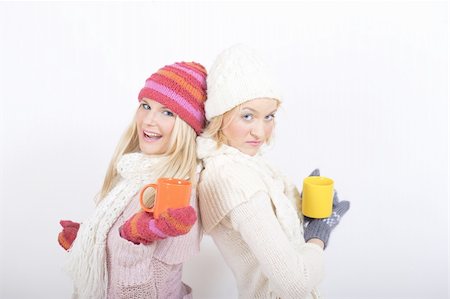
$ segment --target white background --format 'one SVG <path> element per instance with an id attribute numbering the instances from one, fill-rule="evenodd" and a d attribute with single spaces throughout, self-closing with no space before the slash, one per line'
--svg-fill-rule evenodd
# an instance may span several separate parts
<path id="1" fill-rule="evenodd" d="M 114 147 L 137 106 L 137 95 L 146 78 L 160 67 L 178 61 L 197 61 L 209 68 L 217 54 L 234 43 L 243 42 L 257 49 L 268 61 L 283 91 L 284 105 L 278 115 L 275 143 L 267 155 L 297 184 L 317 166 L 324 175 L 334 178 L 340 197 L 351 201 L 351 209 L 333 233 L 326 253 L 327 275 L 320 288 L 326 299 L 448 298 L 448 194 L 449 181 L 448 152 L 448 2 L 333 2 L 248 3 L 240 4 L 178 2 L 92 3 L 87 2 L 69 3 L 0 3 L 0 250 L 0 298 L 70 298 L 71 282 L 61 269 L 65 254 L 56 241 L 60 218 L 82 221 L 92 213 L 94 196 L 99 189 Z M 195 298 L 236 298 L 234 282 L 211 239 L 205 237 L 200 255 L 186 265 L 185 280 L 194 287 Z"/>

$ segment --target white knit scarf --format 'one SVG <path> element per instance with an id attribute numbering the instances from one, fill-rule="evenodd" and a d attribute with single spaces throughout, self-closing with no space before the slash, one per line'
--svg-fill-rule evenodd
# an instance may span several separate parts
<path id="1" fill-rule="evenodd" d="M 285 193 L 285 189 L 286 185 L 284 180 L 284 176 L 270 165 L 259 152 L 254 156 L 246 155 L 235 148 L 224 144 L 223 143 L 219 149 L 216 142 L 210 138 L 201 137 L 197 137 L 197 153 L 199 158 L 206 159 L 210 158 L 217 159 L 221 159 L 221 156 L 231 158 L 236 164 L 245 165 L 256 171 L 254 172 L 261 177 L 268 191 L 272 202 L 276 209 L 276 216 L 281 227 L 292 244 L 297 247 L 304 243 L 303 234 L 303 229 L 294 204 L 294 200 L 289 198 Z M 236 177 L 239 178 L 240 173 L 235 173 Z"/>
<path id="2" fill-rule="evenodd" d="M 91 217 L 82 223 L 72 247 L 69 252 L 69 257 L 65 269 L 72 278 L 74 283 L 75 292 L 79 298 L 86 299 L 93 299 L 106 298 L 108 278 L 106 255 L 106 243 L 109 230 L 145 182 L 156 179 L 151 176 L 153 167 L 166 158 L 147 156 L 141 153 L 130 153 L 122 156 L 117 165 L 117 170 L 121 177 L 119 181 L 116 185 L 98 205 Z"/>

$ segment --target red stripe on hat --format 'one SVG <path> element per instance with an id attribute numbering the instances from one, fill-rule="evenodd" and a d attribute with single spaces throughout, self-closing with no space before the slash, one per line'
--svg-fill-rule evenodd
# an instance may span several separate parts
<path id="1" fill-rule="evenodd" d="M 183 86 L 182 86 L 170 78 L 167 77 L 158 73 L 153 75 L 150 79 L 150 81 L 153 81 L 165 86 L 181 96 L 187 100 L 192 106 L 196 107 L 203 106 L 204 100 L 206 99 L 206 95 L 204 95 L 202 99 L 198 100 L 187 90 L 188 86 L 187 85 Z"/>
<path id="2" fill-rule="evenodd" d="M 193 86 L 195 86 L 199 89 L 203 90 L 206 89 L 206 81 L 199 82 L 198 80 L 188 73 L 182 69 L 171 66 L 167 66 L 163 69 L 173 72 L 182 77 L 187 81 Z M 204 75 L 201 76 L 204 77 Z"/>
<path id="3" fill-rule="evenodd" d="M 202 74 L 200 75 L 206 76 L 207 72 L 205 68 L 201 65 L 197 63 L 193 62 L 183 62 L 183 64 L 186 64 L 194 68 L 200 72 Z"/>
<path id="4" fill-rule="evenodd" d="M 190 93 L 191 96 L 195 98 L 197 102 L 201 103 L 205 100 L 206 96 L 206 95 L 203 89 L 198 89 L 197 87 L 193 86 L 187 81 L 182 77 L 175 73 L 165 69 L 161 69 L 157 74 L 154 75 L 159 75 L 173 81 Z"/>
<path id="5" fill-rule="evenodd" d="M 184 63 L 176 63 L 170 66 L 181 70 L 187 73 L 201 84 L 202 88 L 206 88 L 206 80 L 205 82 L 206 73 L 201 72 L 197 69 L 192 66 L 188 65 Z"/>
<path id="6" fill-rule="evenodd" d="M 207 71 L 202 65 L 195 62 L 182 62 L 166 66 L 168 69 L 181 71 L 184 75 L 183 77 L 190 80 L 192 79 L 196 80 L 198 84 L 200 84 L 200 88 L 206 93 L 206 81 Z M 193 85 L 198 86 L 197 83 Z M 178 73 L 176 74 L 180 75 L 182 74 Z"/>

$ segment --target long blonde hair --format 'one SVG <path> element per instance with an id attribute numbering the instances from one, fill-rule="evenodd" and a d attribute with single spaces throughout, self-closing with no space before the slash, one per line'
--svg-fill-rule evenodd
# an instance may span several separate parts
<path id="1" fill-rule="evenodd" d="M 195 140 L 197 136 L 193 128 L 183 121 L 180 117 L 176 117 L 174 127 L 169 142 L 167 151 L 163 156 L 167 157 L 164 162 L 159 164 L 154 170 L 151 177 L 170 177 L 190 180 L 193 185 L 195 185 L 195 175 L 198 162 L 196 154 L 196 145 Z M 117 170 L 117 163 L 124 154 L 140 151 L 138 135 L 136 122 L 134 117 L 131 123 L 122 136 L 116 148 L 106 173 L 102 188 L 97 197 L 97 204 L 108 194 L 118 181 L 119 177 Z M 149 202 L 154 195 L 154 192 L 148 192 L 148 197 L 146 191 L 146 201 Z"/>

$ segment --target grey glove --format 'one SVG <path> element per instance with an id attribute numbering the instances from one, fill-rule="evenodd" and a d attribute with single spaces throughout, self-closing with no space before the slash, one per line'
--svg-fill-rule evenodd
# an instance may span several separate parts
<path id="1" fill-rule="evenodd" d="M 320 219 L 314 219 L 304 216 L 305 224 L 304 235 L 305 241 L 315 238 L 322 240 L 324 243 L 324 248 L 328 247 L 327 246 L 329 237 L 331 232 L 339 223 L 342 216 L 349 210 L 350 206 L 350 201 L 339 201 L 339 199 L 336 190 L 333 198 L 333 208 L 331 217 Z M 315 169 L 310 176 L 319 176 L 320 174 L 319 169 Z"/>

